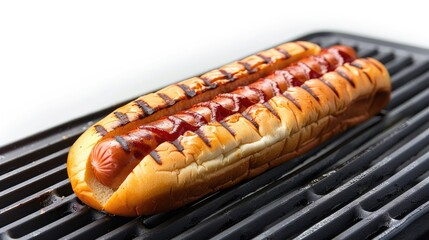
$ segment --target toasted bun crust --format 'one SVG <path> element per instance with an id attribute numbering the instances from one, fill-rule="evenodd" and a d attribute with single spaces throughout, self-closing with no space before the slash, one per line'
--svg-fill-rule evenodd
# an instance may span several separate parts
<path id="1" fill-rule="evenodd" d="M 104 133 L 98 134 L 100 138 L 105 135 L 109 136 L 116 135 L 130 130 L 140 125 L 156 120 L 163 116 L 170 115 L 182 110 L 186 109 L 199 102 L 208 101 L 220 93 L 229 92 L 240 86 L 247 85 L 256 80 L 303 58 L 317 54 L 321 51 L 320 47 L 314 43 L 302 41 L 284 43 L 276 47 L 256 54 L 232 63 L 206 73 L 198 77 L 194 77 L 166 87 L 156 92 L 147 94 L 117 109 L 100 121 L 94 125 L 98 127 Z"/>
<path id="2" fill-rule="evenodd" d="M 148 215 L 176 208 L 217 190 L 229 187 L 243 180 L 261 173 L 311 149 L 332 136 L 368 119 L 386 106 L 390 98 L 391 86 L 389 74 L 383 65 L 376 60 L 370 58 L 356 60 L 324 75 L 322 78 L 309 80 L 300 87 L 289 88 L 284 95 L 277 96 L 268 101 L 268 105 L 258 104 L 251 106 L 242 114 L 235 114 L 226 118 L 223 123 L 213 122 L 201 127 L 199 133 L 187 132 L 178 139 L 178 145 L 167 142 L 161 144 L 154 151 L 163 164 L 158 164 L 150 154 L 146 156 L 115 192 L 95 181 L 85 159 L 96 141 L 89 145 L 95 132 L 90 131 L 80 138 L 70 152 L 68 163 L 69 175 L 75 192 L 82 201 L 95 208 L 114 214 L 125 216 Z"/>
<path id="3" fill-rule="evenodd" d="M 302 41 L 284 43 L 271 49 L 257 53 L 242 60 L 231 63 L 202 75 L 166 87 L 156 92 L 145 95 L 117 109 L 86 130 L 71 147 L 68 157 L 67 166 L 68 175 L 73 189 L 77 196 L 85 203 L 96 209 L 102 209 L 100 202 L 106 201 L 106 197 L 112 194 L 112 190 L 105 187 L 95 181 L 91 171 L 87 171 L 90 153 L 95 144 L 103 138 L 126 132 L 142 124 L 153 121 L 163 116 L 170 115 L 190 107 L 196 103 L 209 100 L 219 93 L 228 92 L 240 86 L 246 85 L 278 69 L 284 68 L 289 64 L 311 55 L 318 54 L 322 48 L 313 43 Z M 103 192 L 103 194 L 98 193 L 96 197 L 93 192 L 94 187 Z"/>

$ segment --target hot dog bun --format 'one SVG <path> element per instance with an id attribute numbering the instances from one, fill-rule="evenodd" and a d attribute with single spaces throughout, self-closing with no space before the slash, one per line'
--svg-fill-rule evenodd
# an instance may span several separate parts
<path id="1" fill-rule="evenodd" d="M 264 103 L 274 96 L 282 93 L 292 86 L 299 86 L 309 79 L 321 77 L 325 73 L 332 71 L 347 62 L 351 62 L 357 58 L 354 49 L 340 45 L 323 49 L 319 54 L 310 56 L 262 78 L 248 85 L 240 87 L 231 92 L 218 94 L 215 98 L 205 102 L 200 102 L 185 110 L 142 125 L 128 132 L 110 137 L 105 137 L 94 146 L 91 152 L 90 159 L 94 176 L 104 185 L 116 190 L 123 181 L 144 156 L 149 154 L 164 141 L 174 141 L 186 131 L 196 131 L 203 125 L 213 121 L 221 121 L 227 116 L 242 112 L 248 107 L 257 103 Z"/>
<path id="2" fill-rule="evenodd" d="M 145 123 L 153 121 L 163 116 L 170 115 L 182 110 L 186 109 L 197 103 L 211 99 L 219 93 L 228 92 L 240 86 L 246 85 L 278 69 L 281 69 L 294 62 L 311 55 L 317 54 L 322 50 L 319 46 L 311 42 L 299 41 L 294 42 L 289 42 L 229 64 L 206 73 L 198 77 L 194 77 L 175 84 L 170 85 L 154 93 L 150 93 L 139 98 L 119 108 L 94 125 L 96 133 L 101 136 L 108 135 L 108 136 L 127 131 Z"/>
<path id="3" fill-rule="evenodd" d="M 73 145 L 70 150 L 67 164 L 68 174 L 73 190 L 82 201 L 97 209 L 102 209 L 100 202 L 94 195 L 92 188 L 88 184 L 92 179 L 92 175 L 87 171 L 87 164 L 92 148 L 102 139 L 113 135 L 124 133 L 142 124 L 150 122 L 163 116 L 169 115 L 188 108 L 196 103 L 209 100 L 219 93 L 231 91 L 239 86 L 246 85 L 258 79 L 305 57 L 319 53 L 321 49 L 317 44 L 303 41 L 285 43 L 271 49 L 257 53 L 242 60 L 231 63 L 202 75 L 166 87 L 156 92 L 145 95 L 117 109 L 86 130 Z"/>
<path id="4" fill-rule="evenodd" d="M 72 147 L 68 161 L 68 169 L 73 188 L 80 199 L 94 208 L 104 210 L 110 213 L 125 216 L 146 215 L 169 210 L 183 205 L 210 193 L 233 185 L 247 178 L 251 177 L 307 151 L 336 134 L 369 118 L 386 106 L 390 98 L 391 87 L 389 74 L 383 65 L 373 58 L 356 60 L 324 75 L 319 79 L 308 80 L 302 86 L 289 88 L 284 94 L 271 98 L 267 104 L 255 104 L 242 113 L 237 113 L 226 118 L 221 122 L 212 122 L 201 127 L 197 133 L 188 131 L 174 142 L 164 142 L 138 164 L 116 191 L 102 185 L 94 177 L 85 158 L 97 140 L 89 135 Z"/>

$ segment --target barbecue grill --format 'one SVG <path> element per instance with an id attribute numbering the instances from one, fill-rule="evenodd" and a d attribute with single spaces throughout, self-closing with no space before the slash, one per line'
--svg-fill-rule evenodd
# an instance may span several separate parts
<path id="1" fill-rule="evenodd" d="M 77 239 L 91 239 L 95 238 L 116 239 L 142 238 L 153 239 L 209 239 L 267 239 L 329 239 L 333 238 L 360 239 L 424 238 L 429 231 L 429 50 L 373 39 L 333 32 L 319 32 L 298 38 L 317 43 L 324 47 L 336 44 L 352 45 L 361 57 L 373 57 L 384 63 L 392 76 L 393 93 L 391 102 L 380 114 L 334 138 L 308 153 L 231 188 L 214 193 L 198 201 L 171 212 L 136 218 L 117 217 L 91 209 L 79 201 L 74 194 L 67 177 L 66 161 L 69 147 L 85 129 L 124 103 L 66 123 L 22 140 L 0 148 L 0 238 L 5 239 L 54 239 L 58 238 Z"/>

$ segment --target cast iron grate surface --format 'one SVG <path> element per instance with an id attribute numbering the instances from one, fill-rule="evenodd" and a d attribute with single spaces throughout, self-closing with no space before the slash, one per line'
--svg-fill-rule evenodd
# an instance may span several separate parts
<path id="1" fill-rule="evenodd" d="M 66 158 L 70 146 L 87 127 L 123 103 L 51 129 L 15 143 L 0 148 L 0 238 L 5 239 L 92 239 L 96 238 L 113 239 L 145 238 L 150 239 L 212 239 L 285 239 L 289 238 L 306 239 L 363 239 L 422 238 L 429 233 L 429 144 L 429 50 L 339 33 L 322 32 L 304 36 L 300 39 L 313 41 L 324 47 L 336 44 L 346 44 L 355 47 L 361 57 L 374 57 L 385 64 L 392 76 L 393 93 L 390 105 L 377 116 L 329 141 L 311 152 L 234 187 L 211 195 L 194 203 L 171 212 L 141 218 L 127 218 L 112 216 L 94 210 L 81 203 L 73 193 L 68 180 L 66 170 Z"/>

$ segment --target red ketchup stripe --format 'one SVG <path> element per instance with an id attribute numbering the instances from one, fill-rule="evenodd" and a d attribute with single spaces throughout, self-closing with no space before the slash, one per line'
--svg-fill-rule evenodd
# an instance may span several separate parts
<path id="1" fill-rule="evenodd" d="M 166 141 L 172 142 L 187 131 L 191 131 L 195 132 L 203 125 L 213 121 L 221 121 L 226 117 L 238 112 L 242 112 L 248 107 L 257 103 L 265 103 L 274 96 L 282 93 L 289 87 L 300 86 L 307 80 L 315 78 L 319 78 L 324 74 L 342 65 L 346 62 L 350 62 L 356 58 L 354 51 L 349 48 L 341 46 L 337 46 L 325 49 L 318 55 L 311 56 L 289 66 L 255 82 L 246 86 L 240 87 L 236 90 L 230 93 L 225 93 L 217 95 L 213 100 L 196 104 L 189 109 L 170 116 L 163 117 L 156 121 L 143 125 L 128 133 L 120 136 L 121 144 L 110 143 L 106 145 L 106 142 L 113 141 L 117 141 L 114 137 L 101 141 L 104 144 L 96 144 L 91 155 L 91 161 L 95 162 L 108 159 L 107 162 L 118 163 L 114 166 L 120 168 L 124 162 L 137 165 L 138 159 L 150 153 L 160 144 Z M 107 179 L 115 177 L 121 170 L 116 170 L 105 173 L 98 172 L 97 166 L 104 165 L 99 163 L 92 164 L 95 175 L 101 183 L 108 186 L 112 183 Z M 105 176 L 98 178 L 99 174 L 109 174 L 109 176 Z M 116 150 L 124 152 L 120 154 L 114 154 Z M 110 146 L 115 146 L 115 149 L 106 149 Z M 107 151 L 114 152 L 108 157 Z M 128 149 L 121 148 L 121 146 L 128 146 Z M 160 165 L 162 161 L 157 161 Z"/>

